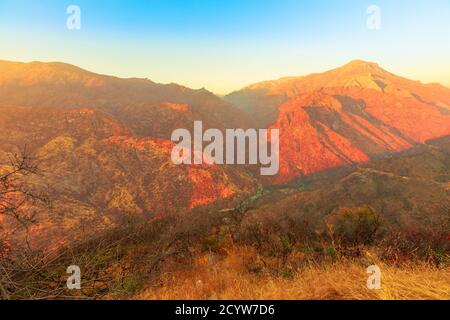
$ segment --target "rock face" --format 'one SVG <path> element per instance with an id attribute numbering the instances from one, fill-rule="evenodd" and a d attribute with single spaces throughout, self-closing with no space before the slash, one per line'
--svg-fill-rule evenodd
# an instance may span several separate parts
<path id="1" fill-rule="evenodd" d="M 255 84 L 229 95 L 224 99 L 234 103 L 242 109 L 255 115 L 259 124 L 280 129 L 280 159 L 281 167 L 277 182 L 287 182 L 299 177 L 331 168 L 364 161 L 406 149 L 430 139 L 442 137 L 450 134 L 450 89 L 436 84 L 426 85 L 396 76 L 380 68 L 377 64 L 360 61 L 354 61 L 344 66 L 321 74 L 313 74 L 305 77 L 289 78 Z"/>

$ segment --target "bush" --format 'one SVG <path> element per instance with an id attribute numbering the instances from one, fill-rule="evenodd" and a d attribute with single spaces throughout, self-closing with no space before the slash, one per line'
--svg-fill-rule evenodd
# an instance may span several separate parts
<path id="1" fill-rule="evenodd" d="M 422 226 L 410 227 L 400 230 L 392 230 L 379 244 L 381 252 L 381 258 L 399 262 L 414 260 L 428 261 L 438 266 L 446 266 L 450 265 L 450 241 L 448 231 L 444 230 L 435 230 Z"/>
<path id="2" fill-rule="evenodd" d="M 326 223 L 331 236 L 333 240 L 337 241 L 341 244 L 353 246 L 360 245 L 369 245 L 374 242 L 382 224 L 378 214 L 371 208 L 367 206 L 352 208 L 340 208 L 331 213 L 326 219 Z"/>

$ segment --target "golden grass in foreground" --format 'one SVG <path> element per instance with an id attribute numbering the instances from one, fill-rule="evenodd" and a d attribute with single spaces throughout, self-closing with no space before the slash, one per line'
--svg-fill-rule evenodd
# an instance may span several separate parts
<path id="1" fill-rule="evenodd" d="M 212 299 L 224 300 L 229 299 L 245 300 L 262 299 L 274 300 L 343 299 L 387 299 L 391 300 L 430 299 L 450 299 L 450 268 L 438 269 L 427 264 L 412 264 L 402 268 L 389 266 L 378 263 L 382 271 L 382 286 L 380 290 L 369 290 L 366 286 L 368 275 L 366 271 L 367 266 L 353 262 L 326 263 L 320 266 L 309 266 L 296 273 L 292 279 L 288 279 L 261 274 L 252 274 L 246 271 L 245 264 L 250 249 L 241 248 L 231 251 L 226 258 L 215 263 L 209 263 L 210 258 L 206 255 L 198 259 L 195 266 L 190 270 L 180 271 L 164 275 L 161 285 L 149 287 L 137 296 L 138 299 L 179 299 L 183 300 Z"/>

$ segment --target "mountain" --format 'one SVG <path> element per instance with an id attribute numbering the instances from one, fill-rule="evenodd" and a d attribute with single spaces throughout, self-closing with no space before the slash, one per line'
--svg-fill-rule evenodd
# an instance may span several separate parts
<path id="1" fill-rule="evenodd" d="M 96 74 L 68 64 L 35 62 L 27 63 L 0 61 L 0 105 L 7 106 L 34 107 L 49 107 L 73 109 L 88 108 L 104 112 L 111 115 L 128 127 L 133 134 L 141 136 L 153 136 L 167 139 L 176 128 L 191 128 L 195 120 L 202 119 L 205 128 L 231 128 L 248 127 L 253 124 L 251 117 L 208 91 L 204 89 L 194 90 L 175 84 L 158 84 L 146 79 L 122 79 L 115 77 Z"/>
<path id="2" fill-rule="evenodd" d="M 319 91 L 325 88 L 351 88 L 370 89 L 377 92 L 392 94 L 398 97 L 410 97 L 433 106 L 445 114 L 450 114 L 450 89 L 438 84 L 425 84 L 397 76 L 383 69 L 376 63 L 355 60 L 341 67 L 322 73 L 317 73 L 300 77 L 288 77 L 273 81 L 266 81 L 254 84 L 225 96 L 224 99 L 236 105 L 241 109 L 257 116 L 260 123 L 266 126 L 270 125 L 276 120 L 279 108 L 282 103 L 301 94 L 314 91 Z"/>
<path id="3" fill-rule="evenodd" d="M 427 85 L 399 77 L 383 69 L 376 64 L 362 61 L 354 61 L 341 67 L 324 73 L 295 78 L 284 78 L 277 81 L 268 81 L 252 85 L 225 97 L 225 100 L 232 102 L 243 110 L 254 115 L 259 125 L 280 129 L 280 173 L 276 182 L 287 182 L 299 177 L 341 166 L 350 165 L 401 151 L 430 139 L 442 137 L 450 134 L 450 89 L 436 84 Z"/>
<path id="4" fill-rule="evenodd" d="M 31 181 L 39 191 L 49 195 L 52 207 L 40 209 L 36 217 L 37 222 L 29 230 L 32 244 L 38 247 L 54 247 L 107 230 L 129 219 L 153 219 L 172 213 L 187 210 L 250 193 L 258 185 L 255 179 L 246 169 L 229 166 L 175 166 L 171 160 L 171 151 L 174 145 L 170 140 L 172 131 L 179 128 L 192 128 L 194 120 L 203 120 L 203 127 L 226 128 L 248 127 L 251 123 L 251 117 L 206 90 L 194 90 L 174 84 L 164 85 L 141 79 L 122 79 L 96 74 L 64 63 L 21 63 L 0 61 L 0 169 L 8 167 L 10 153 L 18 153 L 25 148 L 39 163 L 40 174 Z M 14 232 L 13 221 L 8 229 L 12 238 L 21 238 L 25 235 L 22 231 Z"/>
<path id="5" fill-rule="evenodd" d="M 64 63 L 20 63 L 0 61 L 0 169 L 7 168 L 8 154 L 18 152 L 24 147 L 39 160 L 40 174 L 30 181 L 38 190 L 48 193 L 53 207 L 39 210 L 36 223 L 29 229 L 35 247 L 54 247 L 92 236 L 133 219 L 153 220 L 178 212 L 188 213 L 194 208 L 210 205 L 221 206 L 247 196 L 260 189 L 260 184 L 279 185 L 338 168 L 355 166 L 375 159 L 390 157 L 432 139 L 450 135 L 450 90 L 437 84 L 425 85 L 396 76 L 371 63 L 356 61 L 334 70 L 299 78 L 289 78 L 252 85 L 222 99 L 205 90 L 194 90 L 174 84 L 164 85 L 144 79 L 124 79 L 96 74 Z M 169 138 L 174 129 L 192 127 L 194 120 L 202 120 L 205 128 L 245 128 L 252 127 L 280 129 L 280 174 L 274 178 L 262 179 L 252 167 L 207 165 L 197 166 L 174 166 L 169 156 L 173 145 Z M 372 170 L 353 176 L 362 179 L 342 185 L 337 194 L 319 193 L 332 205 L 334 196 L 345 198 L 345 190 L 355 188 L 353 198 L 358 193 L 357 188 L 365 181 L 371 186 L 381 184 L 385 176 L 378 177 Z M 12 228 L 6 228 L 10 236 L 24 241 L 25 233 L 11 232 Z M 428 188 L 430 184 L 415 184 L 414 190 Z M 304 206 L 320 198 L 305 198 Z M 3 227 L 13 223 L 2 220 Z"/>

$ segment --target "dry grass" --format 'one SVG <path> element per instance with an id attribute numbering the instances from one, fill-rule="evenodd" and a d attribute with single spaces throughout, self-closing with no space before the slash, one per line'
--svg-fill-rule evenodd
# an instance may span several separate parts
<path id="1" fill-rule="evenodd" d="M 211 255 L 206 254 L 198 258 L 192 269 L 165 274 L 159 284 L 151 286 L 134 298 L 155 300 L 164 299 L 179 299 L 183 300 L 198 299 L 205 299 L 224 300 L 231 299 L 244 300 L 251 299 L 262 300 L 266 299 L 273 300 L 348 299 L 380 299 L 397 300 L 426 299 L 450 299 L 450 268 L 440 269 L 424 263 L 412 264 L 402 267 L 389 266 L 379 263 L 382 273 L 382 288 L 378 290 L 369 290 L 366 286 L 368 275 L 366 271 L 367 266 L 360 263 L 348 261 L 325 263 L 319 266 L 309 265 L 297 272 L 289 279 L 262 272 L 257 274 L 248 272 L 248 267 L 249 260 L 254 260 L 255 256 L 252 248 L 235 248 L 229 251 L 226 258 L 215 261 Z"/>

